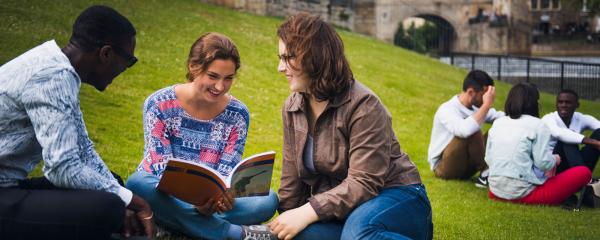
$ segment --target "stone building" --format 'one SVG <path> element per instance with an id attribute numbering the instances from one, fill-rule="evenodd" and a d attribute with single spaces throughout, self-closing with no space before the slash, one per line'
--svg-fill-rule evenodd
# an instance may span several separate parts
<path id="1" fill-rule="evenodd" d="M 412 17 L 419 17 L 433 22 L 444 30 L 440 35 L 444 38 L 440 47 L 444 52 L 464 52 L 531 55 L 534 37 L 539 28 L 539 20 L 544 15 L 548 15 L 551 23 L 569 21 L 578 17 L 579 10 L 567 3 L 583 0 L 300 0 L 296 1 L 288 0 L 202 0 L 206 2 L 221 5 L 261 15 L 278 16 L 288 16 L 300 12 L 307 12 L 318 15 L 323 19 L 337 26 L 362 34 L 368 35 L 385 41 L 392 42 L 399 25 L 406 19 Z"/>

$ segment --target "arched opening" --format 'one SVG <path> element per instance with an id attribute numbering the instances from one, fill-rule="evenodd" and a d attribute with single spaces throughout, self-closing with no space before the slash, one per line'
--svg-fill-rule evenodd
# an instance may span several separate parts
<path id="1" fill-rule="evenodd" d="M 446 20 L 438 16 L 434 15 L 423 14 L 408 18 L 407 18 L 400 22 L 394 37 L 394 44 L 407 49 L 434 56 L 441 56 L 448 55 L 453 49 L 454 42 L 456 37 L 456 32 L 453 26 Z"/>

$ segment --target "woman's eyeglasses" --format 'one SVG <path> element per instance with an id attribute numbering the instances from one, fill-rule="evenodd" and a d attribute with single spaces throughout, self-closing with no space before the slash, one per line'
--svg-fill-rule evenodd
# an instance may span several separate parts
<path id="1" fill-rule="evenodd" d="M 285 61 L 283 62 L 288 62 L 296 57 L 292 55 L 283 54 L 279 55 L 278 53 L 278 57 L 279 59 Z"/>

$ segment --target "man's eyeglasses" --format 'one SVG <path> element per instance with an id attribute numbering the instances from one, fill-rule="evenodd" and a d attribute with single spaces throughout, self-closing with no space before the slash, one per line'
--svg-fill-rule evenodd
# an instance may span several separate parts
<path id="1" fill-rule="evenodd" d="M 126 51 L 119 47 L 115 45 L 110 45 L 115 51 L 117 54 L 124 58 L 127 62 L 127 68 L 129 68 L 133 66 L 138 60 L 136 57 L 126 52 Z"/>

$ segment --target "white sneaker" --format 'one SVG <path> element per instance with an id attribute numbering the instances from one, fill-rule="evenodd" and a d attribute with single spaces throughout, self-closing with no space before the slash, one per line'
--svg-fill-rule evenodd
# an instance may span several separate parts
<path id="1" fill-rule="evenodd" d="M 475 183 L 475 187 L 476 186 L 480 188 L 488 188 L 488 177 L 484 177 L 480 176 L 476 179 Z"/>
<path id="2" fill-rule="evenodd" d="M 264 225 L 252 225 L 248 226 L 242 226 L 242 239 L 247 240 L 278 240 L 277 236 L 273 235 L 270 230 L 268 226 Z"/>

